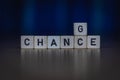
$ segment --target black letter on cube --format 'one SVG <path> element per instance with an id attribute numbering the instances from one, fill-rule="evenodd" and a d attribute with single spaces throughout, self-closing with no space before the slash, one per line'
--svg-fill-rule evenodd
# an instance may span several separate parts
<path id="1" fill-rule="evenodd" d="M 26 46 L 30 45 L 30 43 L 26 43 L 26 41 L 30 41 L 29 37 L 28 39 L 27 37 L 24 41 L 24 43 Z"/>

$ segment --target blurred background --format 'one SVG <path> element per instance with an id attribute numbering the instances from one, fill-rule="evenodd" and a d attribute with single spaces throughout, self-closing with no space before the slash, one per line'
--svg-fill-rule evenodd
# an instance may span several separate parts
<path id="1" fill-rule="evenodd" d="M 51 80 L 106 80 L 120 80 L 120 75 L 119 77 L 120 69 L 120 30 L 120 5 L 119 0 L 0 0 L 0 80 Z M 95 49 L 60 49 L 56 50 L 56 49 L 51 50 L 47 49 L 43 50 L 37 50 L 33 49 L 23 50 L 20 47 L 20 36 L 23 35 L 73 35 L 73 22 L 88 22 L 88 35 L 101 35 L 101 49 Z"/>
<path id="2" fill-rule="evenodd" d="M 113 38 L 117 40 L 118 39 L 120 39 L 119 33 L 120 34 L 119 28 L 120 24 L 119 21 L 120 16 L 119 1 L 115 0 L 1 0 L 0 3 L 0 32 L 1 36 L 11 36 L 30 35 L 73 35 L 73 23 L 76 22 L 87 22 L 88 24 L 88 34 L 91 35 L 100 35 L 105 39 L 109 39 Z"/>

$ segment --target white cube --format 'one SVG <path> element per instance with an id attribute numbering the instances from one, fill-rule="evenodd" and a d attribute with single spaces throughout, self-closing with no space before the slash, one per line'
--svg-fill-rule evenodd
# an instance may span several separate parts
<path id="1" fill-rule="evenodd" d="M 47 48 L 47 36 L 35 36 L 34 39 L 34 48 Z"/>
<path id="2" fill-rule="evenodd" d="M 48 48 L 60 48 L 60 36 L 48 36 Z"/>
<path id="3" fill-rule="evenodd" d="M 34 44 L 33 46 L 33 36 L 21 36 L 21 48 L 33 48 Z"/>
<path id="4" fill-rule="evenodd" d="M 72 36 L 61 36 L 61 48 L 73 48 L 74 42 L 74 37 Z"/>
<path id="5" fill-rule="evenodd" d="M 100 36 L 94 35 L 92 36 L 88 36 L 87 41 L 87 48 L 100 48 Z"/>
<path id="6" fill-rule="evenodd" d="M 87 23 L 74 23 L 74 35 L 87 35 Z"/>
<path id="7" fill-rule="evenodd" d="M 74 45 L 75 48 L 86 48 L 87 47 L 86 44 L 87 46 L 86 40 L 87 42 L 87 36 L 75 36 Z"/>

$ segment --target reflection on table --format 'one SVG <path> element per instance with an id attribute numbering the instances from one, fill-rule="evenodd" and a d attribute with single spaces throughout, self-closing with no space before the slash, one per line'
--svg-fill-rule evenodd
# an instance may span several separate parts
<path id="1" fill-rule="evenodd" d="M 99 74 L 100 68 L 99 70 L 100 62 L 100 49 L 21 49 L 21 68 L 22 76 L 26 77 L 29 76 L 34 79 L 35 77 L 41 79 L 47 79 L 51 78 L 55 79 L 56 77 L 60 79 L 87 79 L 91 76 L 94 75 L 94 76 Z"/>

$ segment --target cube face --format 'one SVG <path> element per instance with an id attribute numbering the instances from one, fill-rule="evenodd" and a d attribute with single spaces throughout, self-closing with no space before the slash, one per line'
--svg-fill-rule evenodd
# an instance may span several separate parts
<path id="1" fill-rule="evenodd" d="M 74 35 L 87 35 L 87 23 L 74 23 Z"/>
<path id="2" fill-rule="evenodd" d="M 74 39 L 75 43 L 74 41 L 74 47 L 77 48 L 86 48 L 87 46 L 87 42 L 86 44 L 87 38 L 87 36 L 75 36 L 75 41 Z"/>
<path id="3" fill-rule="evenodd" d="M 100 36 L 88 36 L 87 41 L 87 48 L 100 48 Z"/>
<path id="4" fill-rule="evenodd" d="M 72 36 L 61 36 L 61 48 L 73 48 L 74 46 L 74 37 Z"/>
<path id="5" fill-rule="evenodd" d="M 47 48 L 47 36 L 35 36 L 34 39 L 34 48 Z"/>
<path id="6" fill-rule="evenodd" d="M 21 36 L 21 48 L 33 48 L 34 44 L 33 46 L 33 40 L 34 42 L 33 37 L 34 36 Z"/>
<path id="7" fill-rule="evenodd" d="M 60 48 L 60 36 L 48 36 L 48 48 Z"/>

